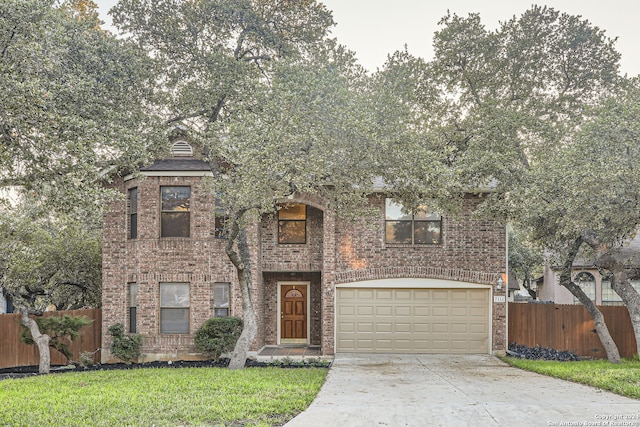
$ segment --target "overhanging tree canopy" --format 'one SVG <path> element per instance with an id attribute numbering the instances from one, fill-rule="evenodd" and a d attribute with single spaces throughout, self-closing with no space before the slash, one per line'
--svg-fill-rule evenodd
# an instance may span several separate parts
<path id="1" fill-rule="evenodd" d="M 237 271 L 243 303 L 244 330 L 235 348 L 230 367 L 241 368 L 257 330 L 252 294 L 255 284 L 254 272 L 250 257 L 246 229 L 257 216 L 277 209 L 277 202 L 300 191 L 325 197 L 332 208 L 345 210 L 372 185 L 375 163 L 369 160 L 377 154 L 370 135 L 369 95 L 364 72 L 355 62 L 353 55 L 328 37 L 333 22 L 331 14 L 321 3 L 308 0 L 293 1 L 251 0 L 199 0 L 187 2 L 175 0 L 122 0 L 111 12 L 115 23 L 158 62 L 158 79 L 164 90 L 163 110 L 167 125 L 181 124 L 187 128 L 191 140 L 203 149 L 214 170 L 212 189 L 222 201 L 228 216 L 229 239 L 226 251 Z"/>
<path id="2" fill-rule="evenodd" d="M 131 167 L 150 158 L 164 143 L 154 125 L 155 115 L 152 106 L 154 94 L 149 62 L 145 54 L 126 41 L 118 39 L 96 26 L 96 14 L 74 9 L 75 1 L 61 2 L 53 0 L 7 0 L 0 4 L 0 88 L 4 96 L 0 109 L 0 187 L 29 192 L 58 209 L 65 210 L 85 203 L 91 206 L 103 189 L 98 183 L 107 169 L 114 167 Z"/>

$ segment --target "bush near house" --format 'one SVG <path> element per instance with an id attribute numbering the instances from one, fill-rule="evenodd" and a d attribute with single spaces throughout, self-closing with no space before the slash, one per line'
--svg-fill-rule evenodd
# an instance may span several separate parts
<path id="1" fill-rule="evenodd" d="M 108 335 L 112 335 L 111 354 L 120 359 L 126 363 L 130 363 L 135 360 L 137 360 L 141 353 L 140 350 L 142 336 L 137 334 L 132 334 L 128 335 L 124 333 L 124 324 L 118 323 L 108 327 Z"/>
<path id="2" fill-rule="evenodd" d="M 197 331 L 195 337 L 195 341 L 196 349 L 217 361 L 223 353 L 232 351 L 243 329 L 243 323 L 242 319 L 235 317 L 215 317 L 207 320 Z"/>

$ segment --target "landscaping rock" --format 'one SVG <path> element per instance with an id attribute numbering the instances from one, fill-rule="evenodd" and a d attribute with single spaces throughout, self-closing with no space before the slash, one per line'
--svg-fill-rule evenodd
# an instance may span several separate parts
<path id="1" fill-rule="evenodd" d="M 579 356 L 569 351 L 560 351 L 539 346 L 533 347 L 528 347 L 524 345 L 519 345 L 516 343 L 510 343 L 507 353 L 512 356 L 525 359 L 538 360 L 572 361 L 576 361 L 580 360 Z"/>

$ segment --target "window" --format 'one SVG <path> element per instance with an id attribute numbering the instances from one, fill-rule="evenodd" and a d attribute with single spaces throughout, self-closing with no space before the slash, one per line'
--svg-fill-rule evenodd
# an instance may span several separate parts
<path id="1" fill-rule="evenodd" d="M 580 287 L 589 299 L 595 301 L 596 288 L 594 275 L 586 272 L 582 272 L 577 274 L 573 282 Z M 579 303 L 580 301 L 574 295 L 574 303 Z"/>
<path id="2" fill-rule="evenodd" d="M 228 239 L 229 234 L 229 230 L 227 228 L 227 223 L 229 218 L 227 210 L 224 206 L 221 198 L 221 194 L 217 194 L 215 200 L 215 222 L 214 226 L 215 228 L 214 237 L 221 239 Z"/>
<path id="3" fill-rule="evenodd" d="M 602 280 L 602 298 L 603 302 L 614 302 L 619 303 L 623 302 L 622 298 L 612 289 L 611 284 L 609 280 Z M 640 294 L 640 278 L 634 278 L 629 280 L 629 282 L 634 289 Z"/>
<path id="4" fill-rule="evenodd" d="M 160 332 L 164 334 L 185 334 L 189 333 L 190 304 L 189 283 L 160 283 Z"/>
<path id="5" fill-rule="evenodd" d="M 129 286 L 129 333 L 137 333 L 137 284 L 132 282 Z"/>
<path id="6" fill-rule="evenodd" d="M 385 214 L 385 242 L 390 243 L 417 244 L 437 244 L 441 243 L 441 232 L 442 220 L 440 215 L 430 212 L 426 206 L 421 206 L 414 214 L 406 212 L 402 205 L 394 202 L 390 199 L 386 199 Z"/>
<path id="7" fill-rule="evenodd" d="M 230 283 L 214 283 L 214 317 L 222 317 L 229 316 L 229 297 Z"/>
<path id="8" fill-rule="evenodd" d="M 602 300 L 603 304 L 608 303 L 621 303 L 622 301 L 621 297 L 612 289 L 610 280 L 602 280 Z"/>
<path id="9" fill-rule="evenodd" d="M 191 187 L 175 187 L 163 186 L 161 189 L 161 237 L 190 237 L 190 197 Z"/>
<path id="10" fill-rule="evenodd" d="M 302 204 L 292 203 L 281 206 L 281 208 L 278 212 L 278 243 L 283 244 L 306 244 L 306 226 L 307 212 L 306 205 Z"/>
<path id="11" fill-rule="evenodd" d="M 138 194 L 137 188 L 133 188 L 129 190 L 129 238 L 133 239 L 137 238 L 137 198 L 138 200 L 137 192 Z"/>

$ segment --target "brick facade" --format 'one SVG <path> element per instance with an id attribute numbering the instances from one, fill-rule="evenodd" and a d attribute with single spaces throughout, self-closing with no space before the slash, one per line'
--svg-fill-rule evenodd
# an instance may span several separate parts
<path id="1" fill-rule="evenodd" d="M 216 238 L 214 218 L 215 202 L 210 190 L 204 187 L 201 176 L 170 176 L 179 174 L 174 171 L 165 175 L 159 173 L 119 180 L 113 185 L 125 196 L 131 188 L 138 188 L 137 233 L 136 239 L 128 239 L 129 211 L 127 197 L 111 202 L 104 216 L 103 257 L 103 333 L 115 323 L 129 324 L 128 284 L 137 283 L 137 332 L 143 335 L 143 352 L 146 359 L 181 359 L 198 357 L 193 344 L 193 334 L 214 312 L 214 282 L 231 283 L 230 315 L 241 316 L 242 306 L 234 268 L 223 251 L 227 240 Z M 256 266 L 253 286 L 259 329 L 252 350 L 256 351 L 266 345 L 278 345 L 277 331 L 279 311 L 278 284 L 292 282 L 309 284 L 309 331 L 308 344 L 321 346 L 324 355 L 334 354 L 335 286 L 342 283 L 391 278 L 415 278 L 440 279 L 493 286 L 492 297 L 505 295 L 505 289 L 495 289 L 496 280 L 506 269 L 506 228 L 492 221 L 479 221 L 471 218 L 471 212 L 481 199 L 477 196 L 466 196 L 461 214 L 455 218 L 443 218 L 442 243 L 435 245 L 411 245 L 387 244 L 384 240 L 384 196 L 371 196 L 369 202 L 381 212 L 375 219 L 365 219 L 355 223 L 339 219 L 315 198 L 301 196 L 289 201 L 307 204 L 307 239 L 305 244 L 282 245 L 277 242 L 278 218 L 267 217 L 250 230 L 252 263 Z M 160 186 L 191 186 L 189 238 L 160 238 Z M 161 283 L 189 283 L 189 334 L 160 334 L 160 315 L 159 288 Z M 492 301 L 492 351 L 502 353 L 506 347 L 506 303 Z M 110 336 L 103 335 L 103 361 L 109 361 Z"/>

